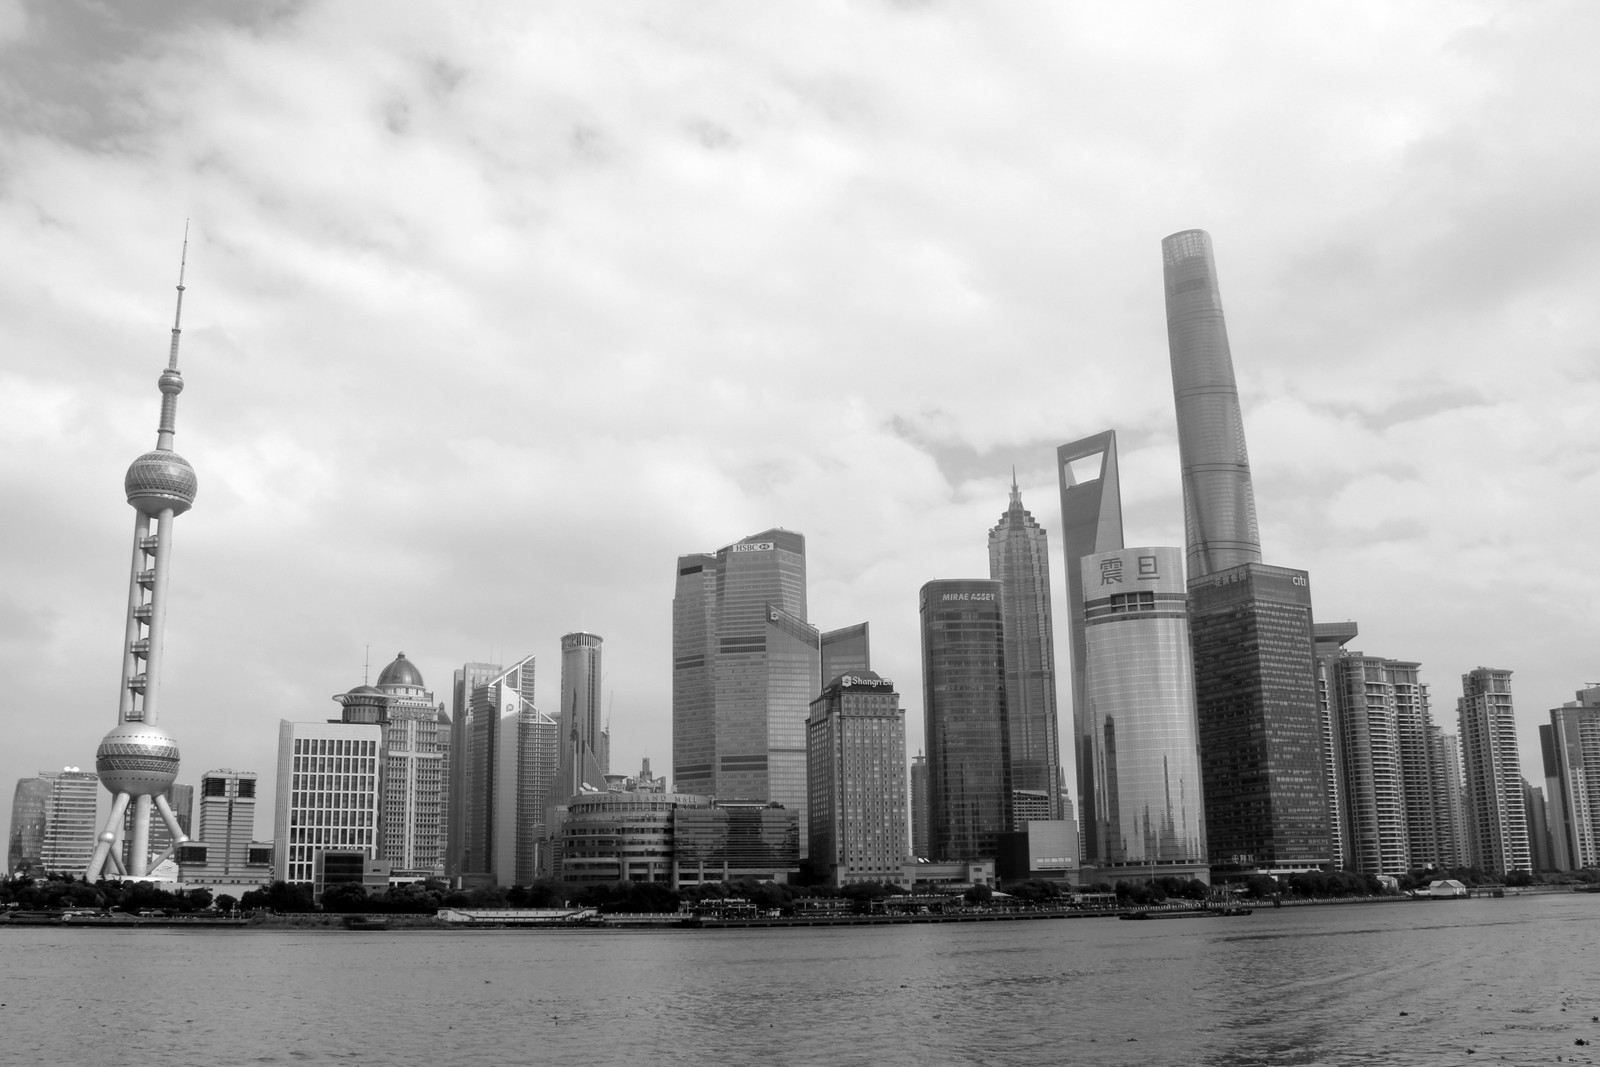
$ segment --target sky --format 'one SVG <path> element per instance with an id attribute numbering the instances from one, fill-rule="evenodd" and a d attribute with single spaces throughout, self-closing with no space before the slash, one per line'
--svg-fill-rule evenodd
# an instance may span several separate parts
<path id="1" fill-rule="evenodd" d="M 898 683 L 914 753 L 923 739 L 916 591 L 931 578 L 987 576 L 986 533 L 1003 512 L 1014 467 L 1024 502 L 1052 536 L 1063 736 L 1072 730 L 1054 447 L 1116 428 L 1129 545 L 1181 545 L 1182 507 L 1161 279 L 1160 238 L 1196 226 L 1212 233 L 1251 456 L 1266 562 L 1308 570 L 1318 620 L 1357 620 L 1363 652 L 1421 662 L 1437 722 L 1454 732 L 1461 674 L 1479 666 L 1512 669 L 1524 774 L 1541 782 L 1536 725 L 1599 673 L 1595 532 L 1600 521 L 1600 78 L 1600 6 L 1580 2 L 1062 3 L 823 0 L 813 4 L 213 3 L 0 0 L 0 444 L 15 461 L 0 468 L 9 564 L 0 589 L 0 677 L 5 678 L 0 820 L 17 777 L 92 761 L 116 714 L 132 520 L 120 482 L 131 459 L 153 446 L 184 226 L 189 228 L 177 447 L 199 473 L 197 504 L 176 523 L 160 722 L 181 742 L 184 782 L 223 766 L 263 775 L 256 836 L 269 839 L 278 720 L 336 718 L 333 700 L 403 650 L 442 701 L 462 662 L 537 656 L 541 702 L 558 693 L 560 635 L 580 628 L 602 635 L 614 770 L 670 770 L 670 617 L 676 558 L 779 525 L 807 536 L 810 620 L 823 629 L 869 621 L 875 670 Z"/>

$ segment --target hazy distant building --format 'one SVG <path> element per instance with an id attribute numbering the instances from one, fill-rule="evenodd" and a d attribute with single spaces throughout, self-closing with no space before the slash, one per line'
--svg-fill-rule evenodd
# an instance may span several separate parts
<path id="1" fill-rule="evenodd" d="M 1309 578 L 1304 571 L 1252 563 L 1188 580 L 1207 837 L 1214 876 L 1302 871 L 1321 868 L 1330 862 L 1327 784 L 1316 676 Z"/>
<path id="2" fill-rule="evenodd" d="M 1172 234 L 1162 241 L 1169 349 L 1177 421 L 1185 514 L 1189 580 L 1193 581 L 1240 565 L 1260 563 L 1262 559 L 1251 475 L 1236 384 L 1209 233 L 1196 229 Z"/>
<path id="3" fill-rule="evenodd" d="M 298 884 L 315 884 L 319 853 L 327 850 L 358 851 L 376 860 L 380 794 L 383 727 L 377 723 L 297 722 L 280 721 L 276 783 L 273 866 L 275 879 Z M 202 788 L 202 833 L 205 827 L 204 792 Z"/>
<path id="4" fill-rule="evenodd" d="M 1577 699 L 1550 711 L 1551 724 L 1539 726 L 1550 827 L 1552 869 L 1563 870 L 1600 868 L 1600 687 L 1588 687 L 1575 693 Z"/>
<path id="5" fill-rule="evenodd" d="M 1038 806 L 1027 802 L 1022 810 L 1013 805 L 1014 828 L 1021 829 L 1029 819 L 1059 819 L 1060 763 L 1047 535 L 1023 505 L 1014 477 L 1008 508 L 988 534 L 990 578 L 1002 583 L 1005 633 L 1006 692 L 1012 786 L 1015 791 L 1042 794 L 1047 798 L 1043 815 L 1036 814 Z"/>
<path id="6" fill-rule="evenodd" d="M 834 678 L 812 704 L 808 723 L 809 857 L 816 869 L 826 873 L 834 887 L 864 881 L 889 882 L 897 880 L 906 855 L 907 788 L 904 715 L 892 682 L 869 670 Z"/>
<path id="7" fill-rule="evenodd" d="M 929 772 L 929 857 L 938 861 L 992 859 L 998 854 L 999 835 L 1012 829 L 1012 800 L 1005 679 L 1003 585 L 990 579 L 933 580 L 921 588 L 920 605 L 925 735 Z"/>
<path id="8" fill-rule="evenodd" d="M 911 810 L 910 815 L 912 856 L 918 859 L 928 859 L 930 854 L 929 827 L 931 816 L 929 805 L 928 765 L 925 754 L 919 752 L 912 760 L 909 777 Z"/>
<path id="9" fill-rule="evenodd" d="M 806 725 L 810 702 L 820 686 L 820 633 L 807 623 L 805 543 L 802 534 L 772 528 L 709 553 L 679 557 L 673 608 L 673 782 L 679 793 L 713 795 L 723 801 L 777 802 L 799 813 L 803 850 L 806 821 Z"/>
<path id="10" fill-rule="evenodd" d="M 1458 703 L 1463 766 L 1466 815 L 1471 864 L 1494 877 L 1516 870 L 1531 871 L 1531 857 L 1521 784 L 1521 773 L 1509 671 L 1481 667 L 1462 676 L 1463 694 Z"/>
<path id="11" fill-rule="evenodd" d="M 1082 793 L 1085 815 L 1082 862 L 1094 880 L 1148 879 L 1159 876 L 1207 879 L 1209 874 L 1193 668 L 1181 550 L 1173 548 L 1129 548 L 1086 556 L 1080 562 L 1086 625 L 1083 708 L 1076 718 L 1084 732 L 1077 747 L 1090 769 Z"/>
<path id="12" fill-rule="evenodd" d="M 1442 728 L 1436 725 L 1429 728 L 1430 755 L 1435 774 L 1433 782 L 1439 856 L 1438 866 L 1446 870 L 1470 865 L 1470 846 L 1468 842 L 1459 739 L 1457 735 L 1444 733 Z"/>
<path id="13" fill-rule="evenodd" d="M 1532 786 L 1524 777 L 1521 782 L 1528 829 L 1531 862 L 1533 871 L 1550 871 L 1558 869 L 1554 864 L 1551 830 L 1548 814 L 1548 807 L 1543 788 Z"/>

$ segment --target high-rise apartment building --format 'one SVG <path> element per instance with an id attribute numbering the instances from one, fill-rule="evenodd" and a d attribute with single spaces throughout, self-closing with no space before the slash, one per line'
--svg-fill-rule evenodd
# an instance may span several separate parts
<path id="1" fill-rule="evenodd" d="M 802 849 L 806 841 L 806 722 L 820 675 L 820 633 L 807 623 L 805 548 L 803 535 L 774 528 L 745 538 L 714 553 L 679 557 L 673 609 L 673 704 L 674 786 L 679 792 L 714 796 L 720 801 L 776 802 L 799 813 Z"/>
<path id="2" fill-rule="evenodd" d="M 459 884 L 463 871 L 462 863 L 467 839 L 467 784 L 470 778 L 471 758 L 471 702 L 474 689 L 502 672 L 502 665 L 482 662 L 469 662 L 454 672 L 450 713 L 450 746 L 445 819 L 446 829 L 446 878 L 453 884 Z"/>
<path id="3" fill-rule="evenodd" d="M 830 884 L 837 886 L 866 881 L 883 882 L 898 880 L 906 855 L 907 790 L 904 715 L 892 682 L 870 671 L 837 676 L 812 703 L 808 727 L 808 777 L 809 857 L 814 866 L 828 875 Z"/>
<path id="4" fill-rule="evenodd" d="M 1460 748 L 1458 735 L 1444 733 L 1442 728 L 1436 725 L 1429 728 L 1430 757 L 1434 773 L 1434 807 L 1437 824 L 1436 840 L 1439 851 L 1438 866 L 1443 869 L 1469 866 L 1470 846 L 1468 842 Z"/>
<path id="5" fill-rule="evenodd" d="M 993 580 L 961 579 L 930 581 L 920 591 L 921 642 L 923 662 L 924 720 L 929 772 L 929 858 L 939 861 L 991 860 L 998 855 L 1001 834 L 1009 832 L 1013 823 L 1005 669 L 1003 584 Z"/>
<path id="6" fill-rule="evenodd" d="M 1550 711 L 1551 723 L 1539 727 L 1550 825 L 1552 869 L 1563 870 L 1600 868 L 1600 687 L 1588 687 L 1576 693 L 1576 699 Z"/>
<path id="7" fill-rule="evenodd" d="M 1060 789 L 1061 781 L 1047 535 L 1023 505 L 1014 476 L 1008 508 L 988 534 L 990 577 L 1004 587 L 1006 686 L 1009 745 L 1013 791 L 1044 797 L 1044 810 L 1024 813 L 1014 803 L 1013 816 L 1019 831 L 1028 819 L 1048 820 L 1061 818 Z"/>
<path id="8" fill-rule="evenodd" d="M 1208 879 L 1209 874 L 1193 668 L 1181 550 L 1173 548 L 1129 548 L 1085 556 L 1080 560 L 1085 622 L 1084 681 L 1078 749 L 1090 772 L 1080 774 L 1084 820 L 1082 836 L 1085 877 L 1095 880 L 1146 880 L 1159 876 Z"/>
<path id="9" fill-rule="evenodd" d="M 371 858 L 377 858 L 383 729 L 379 723 L 294 722 L 280 721 L 274 822 L 273 869 L 275 879 L 298 884 L 315 884 L 319 854 L 329 851 L 360 852 Z M 202 810 L 202 833 L 206 829 Z"/>
<path id="10" fill-rule="evenodd" d="M 1327 785 L 1316 678 L 1309 578 L 1304 571 L 1252 563 L 1188 580 L 1207 837 L 1214 875 L 1287 873 L 1321 868 L 1330 861 Z"/>
<path id="11" fill-rule="evenodd" d="M 1521 785 L 1521 773 L 1509 671 L 1480 667 L 1462 676 L 1463 696 L 1457 701 L 1463 762 L 1466 817 L 1471 864 L 1492 876 L 1531 869 L 1531 857 Z"/>
<path id="12" fill-rule="evenodd" d="M 609 773 L 609 736 L 603 715 L 602 698 L 602 637 L 584 632 L 572 632 L 561 637 L 561 699 L 557 716 L 562 724 L 561 735 L 564 739 L 575 730 L 582 742 L 593 755 L 603 774 Z"/>
<path id="13" fill-rule="evenodd" d="M 1359 873 L 1397 876 L 1411 869 L 1407 798 L 1403 770 L 1394 666 L 1414 667 L 1356 653 L 1343 653 L 1323 661 L 1337 737 L 1344 837 L 1340 850 L 1348 869 Z"/>
<path id="14" fill-rule="evenodd" d="M 402 652 L 380 672 L 375 689 L 387 699 L 383 711 L 384 740 L 382 813 L 379 857 L 389 864 L 393 875 L 410 879 L 444 874 L 450 722 L 414 664 Z M 347 713 L 355 706 L 346 703 Z"/>
<path id="15" fill-rule="evenodd" d="M 1262 556 L 1241 412 L 1209 233 L 1196 229 L 1172 234 L 1162 241 L 1169 348 L 1180 447 L 1189 575 L 1191 581 L 1244 564 L 1260 563 Z"/>

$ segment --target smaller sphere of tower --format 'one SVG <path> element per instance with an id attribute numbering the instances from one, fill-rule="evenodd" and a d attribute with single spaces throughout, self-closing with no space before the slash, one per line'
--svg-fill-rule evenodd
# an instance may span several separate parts
<path id="1" fill-rule="evenodd" d="M 176 740 L 157 726 L 132 722 L 121 724 L 105 735 L 96 752 L 96 769 L 103 785 L 114 794 L 126 792 L 132 796 L 152 796 L 163 793 L 175 781 L 179 766 L 179 751 Z"/>
<path id="2" fill-rule="evenodd" d="M 158 387 L 163 394 L 170 395 L 176 395 L 182 392 L 184 383 L 180 372 L 174 368 L 167 368 L 158 379 Z"/>
<path id="3" fill-rule="evenodd" d="M 125 477 L 125 487 L 128 503 L 146 515 L 154 516 L 169 508 L 178 515 L 190 509 L 197 493 L 197 478 L 193 469 L 183 457 L 171 450 L 157 449 L 139 456 L 130 466 Z"/>

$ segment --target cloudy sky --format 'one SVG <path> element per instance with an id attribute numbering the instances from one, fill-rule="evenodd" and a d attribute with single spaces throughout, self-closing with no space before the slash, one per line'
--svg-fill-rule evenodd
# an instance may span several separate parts
<path id="1" fill-rule="evenodd" d="M 1118 430 L 1130 544 L 1181 544 L 1181 500 L 1161 289 L 1160 238 L 1191 226 L 1212 232 L 1249 436 L 1267 561 L 1310 570 L 1318 619 L 1359 621 L 1363 651 L 1422 662 L 1437 720 L 1453 731 L 1460 673 L 1481 665 L 1513 669 L 1526 773 L 1540 777 L 1535 725 L 1599 671 L 1595 534 L 1600 517 L 1599 7 L 1586 3 L 929 3 L 257 4 L 0 0 L 0 441 L 13 459 L 0 473 L 10 564 L 0 590 L 3 819 L 15 778 L 92 759 L 115 717 L 131 520 L 120 479 L 154 437 L 183 226 L 191 219 L 178 448 L 199 471 L 200 497 L 177 526 L 162 721 L 181 740 L 186 782 L 219 765 L 273 774 L 278 719 L 336 716 L 331 698 L 404 649 L 440 696 L 462 661 L 538 655 L 543 698 L 557 692 L 559 635 L 580 628 L 603 634 L 615 769 L 670 768 L 670 610 L 675 558 L 778 525 L 808 536 L 811 620 L 823 628 L 870 620 L 876 665 L 903 693 L 914 751 L 922 737 L 916 590 L 929 578 L 987 575 L 986 544 L 1015 464 L 1025 501 L 1053 536 L 1058 522 L 1053 446 L 1109 427 Z M 272 835 L 269 794 L 256 833 Z"/>

